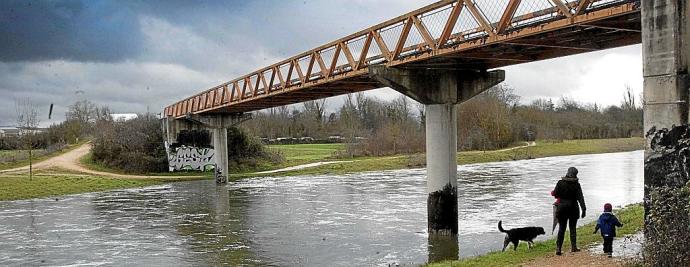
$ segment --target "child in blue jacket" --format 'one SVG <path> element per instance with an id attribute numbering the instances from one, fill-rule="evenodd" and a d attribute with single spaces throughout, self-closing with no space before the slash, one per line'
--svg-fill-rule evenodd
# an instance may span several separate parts
<path id="1" fill-rule="evenodd" d="M 612 246 L 613 240 L 616 235 L 616 227 L 621 227 L 623 226 L 612 212 L 612 206 L 609 202 L 604 205 L 604 213 L 601 214 L 597 222 L 594 233 L 597 233 L 598 230 L 601 229 L 601 234 L 604 241 L 603 246 L 604 253 L 608 254 L 608 257 L 612 257 Z"/>

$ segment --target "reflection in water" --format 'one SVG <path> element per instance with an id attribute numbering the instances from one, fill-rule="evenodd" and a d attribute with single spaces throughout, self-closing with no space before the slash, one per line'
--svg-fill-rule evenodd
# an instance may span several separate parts
<path id="1" fill-rule="evenodd" d="M 449 260 L 457 260 L 459 251 L 458 240 L 458 235 L 447 236 L 449 235 L 439 235 L 434 233 L 428 235 L 428 262 L 437 262 Z"/>
<path id="2" fill-rule="evenodd" d="M 503 220 L 506 228 L 525 226 L 550 227 L 552 197 L 548 194 L 569 166 L 577 166 L 590 214 L 581 223 L 595 220 L 605 201 L 617 206 L 642 201 L 642 151 L 634 152 L 547 158 L 533 160 L 459 166 L 459 233 L 456 239 L 430 237 L 426 232 L 426 212 L 425 173 L 423 169 L 320 176 L 270 177 L 246 180 L 219 187 L 212 181 L 183 182 L 160 186 L 61 197 L 59 201 L 48 199 L 0 202 L 0 265 L 80 265 L 213 266 L 217 265 L 334 266 L 361 266 L 423 263 L 427 261 L 471 256 L 501 249 L 503 236 L 496 228 L 497 220 Z"/>

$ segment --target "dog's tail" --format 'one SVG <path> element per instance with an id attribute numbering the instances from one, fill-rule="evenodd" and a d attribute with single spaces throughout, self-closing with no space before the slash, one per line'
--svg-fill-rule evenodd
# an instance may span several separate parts
<path id="1" fill-rule="evenodd" d="M 502 221 L 499 221 L 498 224 L 498 228 L 500 232 L 508 232 L 504 230 L 502 226 Z"/>

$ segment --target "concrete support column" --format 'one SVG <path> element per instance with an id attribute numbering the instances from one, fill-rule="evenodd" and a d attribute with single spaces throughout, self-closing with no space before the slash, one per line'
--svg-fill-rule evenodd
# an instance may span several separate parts
<path id="1" fill-rule="evenodd" d="M 227 183 L 228 173 L 228 145 L 227 134 L 228 128 L 233 127 L 244 121 L 251 119 L 251 114 L 234 113 L 226 114 L 212 114 L 206 115 L 188 114 L 182 118 L 175 118 L 169 117 L 164 120 L 164 130 L 166 133 L 166 140 L 169 145 L 177 141 L 177 136 L 181 130 L 204 129 L 210 130 L 212 135 L 212 145 L 214 149 L 215 173 L 215 179 L 218 184 L 223 184 Z"/>
<path id="2" fill-rule="evenodd" d="M 227 128 L 213 128 L 212 131 L 212 135 L 214 151 L 215 152 L 214 157 L 216 167 L 214 171 L 216 183 L 221 184 L 227 183 L 228 169 L 228 159 L 227 132 Z"/>
<path id="3" fill-rule="evenodd" d="M 425 106 L 426 118 L 426 142 L 427 182 L 427 207 L 428 227 L 442 234 L 456 234 L 458 229 L 457 172 L 457 109 L 455 104 L 429 104 Z"/>
<path id="4" fill-rule="evenodd" d="M 687 241 L 690 237 L 690 211 L 687 206 L 690 196 L 688 189 L 690 178 L 687 171 L 690 166 L 687 159 L 690 148 L 690 126 L 688 128 L 690 79 L 688 75 L 690 58 L 690 3 L 686 0 L 641 0 L 644 91 L 644 126 L 646 137 L 644 176 L 645 190 L 644 204 L 645 208 L 645 245 L 644 256 L 646 265 L 657 266 L 690 266 L 690 252 Z"/>
<path id="5" fill-rule="evenodd" d="M 430 248 L 433 239 L 437 245 L 436 235 L 456 236 L 458 229 L 457 168 L 457 120 L 456 105 L 503 81 L 505 76 L 502 70 L 489 71 L 483 70 L 443 70 L 421 69 L 399 69 L 382 66 L 370 66 L 369 71 L 370 77 L 389 87 L 408 96 L 425 105 L 426 115 L 426 149 L 427 171 L 427 187 L 428 229 L 430 236 Z"/>
<path id="6" fill-rule="evenodd" d="M 644 85 L 644 127 L 646 132 L 654 126 L 658 129 L 669 128 L 673 125 L 688 124 L 688 92 L 690 84 L 688 77 L 688 63 L 690 56 L 690 7 L 687 0 L 646 0 L 641 2 L 642 26 L 642 45 Z"/>

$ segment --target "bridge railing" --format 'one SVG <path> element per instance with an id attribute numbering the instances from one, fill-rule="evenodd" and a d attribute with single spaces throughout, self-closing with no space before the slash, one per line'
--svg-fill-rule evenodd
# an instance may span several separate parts
<path id="1" fill-rule="evenodd" d="M 576 17 L 599 10 L 619 6 L 641 0 L 449 0 L 445 0 L 424 7 L 300 54 L 233 80 L 214 87 L 165 108 L 164 114 L 168 116 L 179 117 L 189 113 L 200 113 L 267 96 L 307 87 L 321 85 L 326 83 L 365 74 L 368 66 L 379 64 L 394 66 L 427 58 L 460 49 L 485 45 L 496 41 L 507 40 L 513 35 L 533 34 L 537 30 L 529 31 L 524 29 L 553 21 L 567 19 L 574 21 Z"/>

